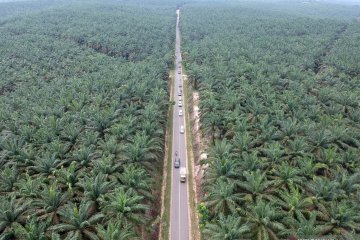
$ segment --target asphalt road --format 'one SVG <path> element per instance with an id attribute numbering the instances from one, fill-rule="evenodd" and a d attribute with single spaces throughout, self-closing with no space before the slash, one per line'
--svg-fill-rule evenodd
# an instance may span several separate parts
<path id="1" fill-rule="evenodd" d="M 180 127 L 183 126 L 186 132 L 185 121 L 185 110 L 183 106 L 179 108 L 179 98 L 178 94 L 181 89 L 182 92 L 182 87 L 178 86 L 183 84 L 181 68 L 180 36 L 179 24 L 180 10 L 177 10 L 176 35 L 176 50 L 175 81 L 174 88 L 175 86 L 174 97 L 175 103 L 173 117 L 173 159 L 171 193 L 170 227 L 170 240 L 188 240 L 190 235 L 190 229 L 188 195 L 188 175 L 185 183 L 180 181 L 180 168 L 174 168 L 175 151 L 177 151 L 180 158 L 181 167 L 187 167 L 186 153 L 185 134 L 180 134 Z M 179 110 L 183 110 L 183 116 L 179 116 Z M 184 102 L 183 95 L 181 93 L 182 103 Z"/>

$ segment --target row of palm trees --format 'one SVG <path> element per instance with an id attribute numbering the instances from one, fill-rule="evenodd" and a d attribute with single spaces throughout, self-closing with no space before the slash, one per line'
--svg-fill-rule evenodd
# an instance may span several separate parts
<path id="1" fill-rule="evenodd" d="M 208 146 L 206 150 L 208 158 L 200 162 L 206 168 L 202 186 L 204 194 L 198 209 L 200 216 L 200 224 L 204 239 L 279 239 L 293 237 L 303 238 L 320 237 L 355 239 L 360 233 L 360 166 L 359 96 L 359 77 L 331 64 L 330 58 L 339 51 L 326 55 L 324 61 L 329 64 L 325 70 L 318 73 L 314 67 L 318 59 L 327 49 L 328 43 L 344 23 L 340 21 L 299 18 L 250 9 L 245 10 L 236 6 L 187 6 L 183 12 L 182 26 L 185 64 L 188 70 L 190 86 L 200 92 L 201 130 Z M 354 38 L 346 38 L 346 34 L 355 34 L 357 28 L 351 27 L 344 34 L 347 42 Z M 347 64 L 354 65 L 349 56 Z M 355 47 L 346 52 L 357 52 Z"/>
<path id="2" fill-rule="evenodd" d="M 99 2 L 81 6 L 65 6 L 52 11 L 16 19 L 1 29 L 1 58 L 3 73 L 0 83 L 14 82 L 17 86 L 0 97 L 0 204 L 0 239 L 151 239 L 156 236 L 159 212 L 159 202 L 155 201 L 160 194 L 160 186 L 155 183 L 161 180 L 164 137 L 168 101 L 167 74 L 172 47 L 172 36 L 167 29 L 173 29 L 175 17 L 168 7 L 124 6 Z M 110 51 L 130 51 L 131 59 L 126 60 L 119 56 L 113 56 L 108 52 L 97 51 L 78 43 L 76 34 L 82 35 L 84 41 L 100 44 Z M 90 39 L 95 26 L 97 35 Z M 131 39 L 132 44 L 125 44 L 125 39 Z M 106 35 L 106 41 L 100 38 Z"/>
<path id="3" fill-rule="evenodd" d="M 92 120 L 90 112 L 88 121 L 76 124 L 79 129 L 72 129 L 77 133 L 67 138 L 61 136 L 68 123 L 62 120 L 53 125 L 53 118 L 44 119 L 46 123 L 33 128 L 34 133 L 27 140 L 20 133 L 15 134 L 9 131 L 2 141 L 1 146 L 3 156 L 1 166 L 1 188 L 3 209 L 1 218 L 3 226 L 1 231 L 10 235 L 17 234 L 17 227 L 13 224 L 17 222 L 26 228 L 26 216 L 36 215 L 38 220 L 45 220 L 47 232 L 58 232 L 70 238 L 80 236 L 89 238 L 98 232 L 96 223 L 104 227 L 111 223 L 120 224 L 126 229 L 134 231 L 129 236 L 141 232 L 139 226 L 152 219 L 147 219 L 149 209 L 152 205 L 156 190 L 153 175 L 161 169 L 161 161 L 163 154 L 163 128 L 165 121 L 165 112 L 150 106 L 154 102 L 148 97 L 145 101 L 146 107 L 139 104 L 131 104 L 125 107 L 126 111 L 134 105 L 136 111 L 123 116 L 121 112 L 117 118 L 107 114 L 95 115 Z M 48 140 L 44 141 L 41 135 L 36 135 L 45 128 Z M 148 107 L 152 108 L 151 115 L 146 113 Z M 21 124 L 31 126 L 31 122 L 26 122 Z M 29 227 L 35 221 L 29 219 Z M 33 118 L 43 118 L 39 115 Z M 164 108 L 167 103 L 163 100 Z M 64 120 L 65 116 L 57 119 Z"/>

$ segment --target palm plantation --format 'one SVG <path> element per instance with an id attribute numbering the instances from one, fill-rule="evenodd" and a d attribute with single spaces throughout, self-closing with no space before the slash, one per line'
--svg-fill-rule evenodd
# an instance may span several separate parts
<path id="1" fill-rule="evenodd" d="M 360 234 L 359 201 L 359 143 L 360 137 L 358 115 L 359 73 L 359 57 L 353 54 L 358 51 L 357 36 L 360 24 L 354 22 L 358 14 L 350 7 L 332 9 L 324 3 L 317 5 L 310 2 L 306 5 L 289 1 L 280 3 L 233 2 L 226 4 L 198 4 L 184 6 L 182 19 L 184 62 L 189 80 L 189 90 L 199 92 L 200 124 L 202 138 L 206 146 L 207 159 L 195 159 L 197 166 L 204 169 L 200 213 L 200 226 L 205 239 L 284 239 L 293 236 L 305 238 L 333 236 L 354 239 Z M 310 12 L 315 9 L 322 11 L 314 15 Z"/>
<path id="2" fill-rule="evenodd" d="M 45 4 L 43 12 L 37 12 L 37 3 L 0 3 L 0 36 L 2 44 L 0 48 L 0 61 L 8 63 L 0 65 L 0 209 L 0 239 L 123 239 L 155 239 L 158 233 L 159 201 L 161 186 L 153 184 L 161 180 L 164 152 L 164 140 L 169 91 L 167 82 L 168 72 L 172 65 L 172 39 L 174 35 L 169 32 L 175 25 L 173 14 L 174 4 L 158 7 L 151 2 L 141 6 L 119 2 L 108 2 L 97 1 L 81 5 L 68 2 Z"/>

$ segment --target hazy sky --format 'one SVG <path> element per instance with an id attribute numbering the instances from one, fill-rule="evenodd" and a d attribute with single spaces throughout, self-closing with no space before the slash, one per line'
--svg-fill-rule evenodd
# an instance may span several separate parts
<path id="1" fill-rule="evenodd" d="M 341 4 L 360 4 L 360 0 L 303 0 L 306 1 L 312 1 L 325 2 Z M 10 2 L 27 1 L 37 1 L 35 0 L 0 0 L 0 2 Z M 298 2 L 298 0 L 293 0 L 296 1 Z M 277 1 L 278 3 L 278 0 L 274 0 Z M 270 1 L 272 0 L 267 0 Z M 257 0 L 253 0 L 255 1 Z"/>

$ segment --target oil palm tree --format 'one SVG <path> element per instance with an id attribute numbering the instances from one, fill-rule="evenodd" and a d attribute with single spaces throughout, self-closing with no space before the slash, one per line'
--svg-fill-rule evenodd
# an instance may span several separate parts
<path id="1" fill-rule="evenodd" d="M 220 179 L 231 182 L 231 181 L 235 180 L 238 175 L 237 168 L 237 166 L 240 164 L 234 160 L 228 159 L 221 159 L 215 160 L 215 159 L 209 161 L 209 168 L 206 172 L 205 174 L 205 178 L 204 182 L 206 185 L 214 183 L 218 179 Z"/>
<path id="2" fill-rule="evenodd" d="M 293 185 L 289 185 L 289 189 L 283 189 L 277 192 L 278 194 L 278 199 L 273 203 L 282 207 L 284 211 L 286 211 L 290 216 L 294 217 L 299 215 L 299 216 L 303 214 L 306 215 L 310 212 L 313 207 L 314 209 L 313 203 L 311 197 L 307 197 L 301 192 L 299 188 Z"/>
<path id="3" fill-rule="evenodd" d="M 299 238 L 306 238 L 310 236 L 316 237 L 321 235 L 321 233 L 325 230 L 325 226 L 317 221 L 317 213 L 316 211 L 312 211 L 309 216 L 309 218 L 306 218 L 305 215 L 300 212 L 296 215 L 296 218 L 290 217 L 286 218 L 285 222 L 286 221 L 288 222 L 289 228 L 284 231 L 284 234 L 288 236 L 295 236 Z"/>
<path id="4" fill-rule="evenodd" d="M 284 120 L 279 123 L 282 134 L 282 138 L 288 137 L 286 138 L 290 139 L 294 138 L 296 134 L 302 131 L 302 127 L 301 126 L 296 119 L 289 118 L 285 120 Z"/>
<path id="5" fill-rule="evenodd" d="M 153 198 L 152 194 L 151 193 L 151 186 L 152 186 L 150 177 L 144 169 L 133 164 L 129 164 L 129 165 L 124 166 L 124 171 L 120 174 L 116 175 L 121 184 L 124 188 L 126 190 L 130 190 L 138 194 L 139 195 L 143 196 L 148 200 L 152 200 Z"/>
<path id="6" fill-rule="evenodd" d="M 325 223 L 325 230 L 320 234 L 324 235 L 329 234 L 339 235 L 343 236 L 347 238 L 352 238 L 353 234 L 360 231 L 360 215 L 358 210 L 355 205 L 350 201 L 346 199 L 339 201 L 332 201 L 328 206 L 321 204 L 318 205 L 319 209 L 319 216 Z"/>
<path id="7" fill-rule="evenodd" d="M 43 183 L 45 182 L 46 178 L 42 177 L 38 177 L 34 178 L 32 177 L 27 173 L 26 173 L 24 178 L 22 178 L 16 183 L 15 184 L 16 189 L 20 198 L 27 199 L 31 198 L 32 199 L 39 197 L 41 188 Z"/>
<path id="8" fill-rule="evenodd" d="M 253 239 L 259 239 L 268 240 L 279 239 L 285 233 L 283 233 L 286 228 L 282 221 L 284 218 L 284 213 L 278 207 L 274 207 L 271 203 L 267 203 L 261 200 L 255 204 L 251 205 L 248 209 L 241 211 L 249 225 L 251 237 Z"/>
<path id="9" fill-rule="evenodd" d="M 66 153 L 68 152 L 69 146 L 70 145 L 65 142 L 63 142 L 59 140 L 54 140 L 54 141 L 48 144 L 46 144 L 48 151 L 53 153 L 55 158 L 64 159 Z"/>
<path id="10" fill-rule="evenodd" d="M 302 185 L 304 181 L 304 179 L 300 174 L 301 170 L 296 167 L 291 167 L 287 162 L 283 162 L 279 166 L 273 167 L 275 168 L 271 171 L 271 175 L 269 178 L 275 181 L 277 186 L 282 187 L 288 187 L 291 185 Z"/>
<path id="11" fill-rule="evenodd" d="M 103 138 L 105 133 L 105 130 L 109 128 L 113 124 L 114 118 L 114 112 L 111 110 L 94 110 L 93 114 L 92 115 L 91 124 L 94 129 L 98 132 L 101 138 Z"/>
<path id="12" fill-rule="evenodd" d="M 101 239 L 106 240 L 135 240 L 139 239 L 136 235 L 135 231 L 128 225 L 122 226 L 123 225 L 118 222 L 113 223 L 111 220 L 105 228 L 104 225 L 98 225 L 97 227 L 98 235 Z"/>
<path id="13" fill-rule="evenodd" d="M 5 237 L 9 237 L 14 235 L 14 233 L 13 224 L 18 223 L 25 223 L 26 221 L 26 215 L 29 208 L 29 202 L 20 202 L 16 200 L 15 196 L 7 197 L 9 196 L 0 196 L 0 232 L 2 232 L 4 239 L 8 239 Z"/>
<path id="14" fill-rule="evenodd" d="M 90 147 L 95 146 L 98 140 L 98 133 L 95 131 L 86 131 L 83 135 L 82 133 L 81 141 L 84 145 L 86 147 Z"/>
<path id="15" fill-rule="evenodd" d="M 64 233 L 66 235 L 66 239 L 85 239 L 98 240 L 99 238 L 95 232 L 95 225 L 100 222 L 104 215 L 100 213 L 95 213 L 97 214 L 90 215 L 91 202 L 82 202 L 78 205 L 70 203 L 64 206 L 64 208 L 59 211 L 59 214 L 61 219 L 61 223 L 52 226 L 48 228 L 48 231 L 52 231 L 60 233 Z"/>
<path id="16" fill-rule="evenodd" d="M 11 167 L 7 165 L 6 165 L 0 173 L 0 193 L 5 192 L 10 192 L 14 190 L 14 186 L 19 177 L 19 173 L 16 165 L 14 165 Z"/>
<path id="17" fill-rule="evenodd" d="M 131 134 L 131 128 L 126 124 L 121 121 L 117 123 L 113 124 L 109 130 L 112 134 L 112 135 L 116 137 L 118 141 L 122 141 L 128 138 Z"/>
<path id="18" fill-rule="evenodd" d="M 234 148 L 234 152 L 239 153 L 237 154 L 242 154 L 242 153 L 250 150 L 254 144 L 254 140 L 248 132 L 242 133 L 244 132 L 236 132 L 233 139 Z"/>
<path id="19" fill-rule="evenodd" d="M 125 224 L 130 224 L 134 226 L 140 226 L 137 224 L 143 224 L 147 221 L 143 214 L 149 209 L 148 205 L 142 203 L 144 197 L 137 195 L 134 191 L 130 189 L 126 190 L 122 187 L 117 189 L 114 193 L 106 195 L 102 205 L 102 209 L 107 213 L 110 218 L 120 221 Z"/>
<path id="20" fill-rule="evenodd" d="M 100 140 L 99 143 L 99 145 L 102 151 L 102 154 L 105 156 L 111 155 L 111 154 L 116 156 L 119 152 L 118 142 L 117 141 L 115 136 L 110 136 L 110 137 L 106 135 L 104 140 Z"/>
<path id="21" fill-rule="evenodd" d="M 74 161 L 66 168 L 63 167 L 63 166 L 58 170 L 56 171 L 56 175 L 59 180 L 59 182 L 66 186 L 73 187 L 75 186 L 79 179 L 79 174 L 76 170 L 80 167 L 78 167 L 78 163 L 75 161 Z"/>
<path id="22" fill-rule="evenodd" d="M 233 150 L 233 146 L 227 141 L 225 140 L 221 140 L 223 141 L 216 141 L 210 151 L 209 155 L 211 155 L 211 158 L 209 158 L 210 161 L 214 160 L 214 161 L 218 160 L 227 159 L 232 159 L 234 156 Z"/>
<path id="23" fill-rule="evenodd" d="M 270 164 L 270 162 L 267 162 L 266 159 L 260 158 L 258 156 L 258 152 L 255 150 L 250 153 L 244 152 L 242 153 L 240 158 L 237 161 L 239 162 L 239 166 L 242 171 L 248 171 L 253 172 L 259 169 L 262 170 L 263 170 L 267 169 Z"/>
<path id="24" fill-rule="evenodd" d="M 56 159 L 56 154 L 52 154 L 48 152 L 47 152 L 41 157 L 37 157 L 33 163 L 33 165 L 28 168 L 30 172 L 32 172 L 41 176 L 47 177 L 53 174 L 53 172 L 57 170 L 62 164 L 62 163 L 57 157 Z"/>
<path id="25" fill-rule="evenodd" d="M 143 131 L 144 131 L 146 135 L 156 137 L 161 139 L 164 133 L 163 129 L 160 123 L 158 122 L 147 120 L 141 124 L 141 127 Z"/>
<path id="26" fill-rule="evenodd" d="M 72 145 L 76 143 L 76 141 L 78 138 L 83 129 L 77 124 L 66 124 L 68 125 L 64 125 L 64 127 L 62 131 L 61 132 L 61 139 L 70 143 L 70 145 Z"/>
<path id="27" fill-rule="evenodd" d="M 224 215 L 220 214 L 218 218 L 212 221 L 212 223 L 208 223 L 203 231 L 204 237 L 210 240 L 235 240 L 247 238 L 247 232 L 248 234 L 250 229 L 247 223 L 243 221 L 242 217 L 235 215 L 229 215 L 225 217 Z"/>
<path id="28" fill-rule="evenodd" d="M 220 130 L 222 127 L 222 121 L 221 116 L 217 113 L 212 112 L 212 113 L 207 114 L 206 119 L 205 117 L 201 123 L 201 129 L 204 135 L 209 137 L 211 143 L 214 144 L 216 139 L 219 139 L 220 135 L 219 134 Z"/>
<path id="29" fill-rule="evenodd" d="M 131 163 L 140 163 L 153 170 L 155 164 L 160 160 L 160 157 L 163 152 L 159 139 L 155 138 L 151 138 L 151 137 L 142 133 L 138 133 L 130 139 L 129 138 L 129 143 L 125 145 L 124 153 L 125 161 Z"/>
<path id="30" fill-rule="evenodd" d="M 342 169 L 342 172 L 336 175 L 336 179 L 339 184 L 339 188 L 344 198 L 354 195 L 360 190 L 360 172 L 356 172 L 353 174 L 352 175 L 347 172 L 347 170 Z"/>
<path id="31" fill-rule="evenodd" d="M 251 172 L 244 172 L 243 174 L 245 179 L 241 181 L 237 181 L 236 183 L 237 187 L 241 189 L 241 195 L 247 199 L 249 201 L 254 203 L 259 200 L 263 198 L 268 198 L 272 196 L 271 194 L 275 189 L 274 190 L 275 184 L 276 182 L 272 180 L 268 180 L 266 176 L 266 172 L 261 173 L 261 172 L 258 168 L 258 170 Z"/>
<path id="32" fill-rule="evenodd" d="M 90 213 L 93 213 L 97 211 L 100 203 L 101 196 L 102 196 L 112 190 L 114 183 L 110 182 L 107 181 L 107 176 L 103 174 L 100 173 L 95 176 L 86 176 L 77 184 L 83 189 L 84 193 L 84 199 L 90 203 L 91 204 L 91 208 L 89 209 Z"/>
<path id="33" fill-rule="evenodd" d="M 317 202 L 321 202 L 324 201 L 328 202 L 330 201 L 334 201 L 339 198 L 340 194 L 339 183 L 336 181 L 331 181 L 330 179 L 322 177 L 314 177 L 314 179 L 307 187 L 309 192 L 313 195 Z"/>
<path id="34" fill-rule="evenodd" d="M 48 238 L 46 235 L 46 231 L 47 225 L 45 222 L 37 221 L 35 217 L 30 217 L 27 221 L 25 226 L 19 225 L 16 227 L 15 231 L 15 235 L 17 239 L 34 240 L 47 240 Z"/>
<path id="35" fill-rule="evenodd" d="M 116 161 L 115 156 L 111 155 L 107 156 L 102 156 L 101 158 L 95 159 L 97 160 L 93 162 L 93 167 L 92 171 L 96 174 L 100 173 L 108 175 L 108 177 L 110 177 L 114 174 L 120 171 L 121 166 L 122 168 L 123 163 L 121 162 L 114 162 Z"/>
<path id="36" fill-rule="evenodd" d="M 315 156 L 319 157 L 320 152 L 318 152 L 322 149 L 327 148 L 332 141 L 331 135 L 329 131 L 330 130 L 324 129 L 326 128 L 323 128 L 319 129 L 309 129 L 307 135 L 308 133 L 308 141 L 312 144 L 313 148 L 313 150 L 312 150 L 315 155 Z"/>
<path id="37" fill-rule="evenodd" d="M 289 141 L 288 140 L 287 147 L 285 150 L 288 156 L 289 155 L 290 155 L 289 159 L 296 157 L 302 156 L 306 156 L 307 155 L 309 150 L 309 146 L 305 138 L 303 137 L 298 136 L 294 139 Z"/>
<path id="38" fill-rule="evenodd" d="M 17 156 L 21 153 L 21 149 L 25 142 L 22 138 L 15 136 L 11 136 L 10 134 L 10 136 L 1 141 L 1 147 L 9 157 L 13 157 L 12 158 Z"/>
<path id="39" fill-rule="evenodd" d="M 235 184 L 227 182 L 219 178 L 215 183 L 209 186 L 208 191 L 205 196 L 206 204 L 210 211 L 211 215 L 216 215 L 221 213 L 223 214 L 236 213 L 240 203 L 241 201 L 241 195 L 235 192 Z"/>
<path id="40" fill-rule="evenodd" d="M 275 163 L 279 163 L 283 161 L 287 157 L 284 150 L 282 146 L 279 142 L 272 142 L 265 148 L 261 151 L 263 154 L 265 156 L 270 160 Z"/>
<path id="41" fill-rule="evenodd" d="M 208 114 L 216 112 L 219 106 L 217 101 L 214 96 L 214 93 L 210 91 L 206 91 L 208 92 L 202 92 L 201 95 L 202 95 L 201 98 L 203 99 L 200 103 L 200 107 L 201 111 L 200 116 L 202 118 L 206 118 Z"/>
<path id="42" fill-rule="evenodd" d="M 75 159 L 79 164 L 79 165 L 83 167 L 87 167 L 90 163 L 92 160 L 94 156 L 94 149 L 91 147 L 82 147 L 77 151 L 73 154 L 73 155 Z"/>
<path id="43" fill-rule="evenodd" d="M 38 215 L 40 220 L 41 219 L 46 219 L 46 221 L 48 221 L 53 224 L 58 224 L 60 220 L 59 219 L 58 211 L 60 210 L 67 200 L 68 194 L 63 192 L 57 187 L 56 183 L 51 184 L 53 185 L 43 187 L 45 188 L 41 191 L 40 198 L 34 199 L 32 203 L 35 207 L 37 207 L 36 211 L 36 215 Z"/>
<path id="44" fill-rule="evenodd" d="M 317 171 L 322 168 L 326 168 L 326 165 L 316 162 L 314 158 L 305 156 L 306 157 L 296 157 L 295 160 L 297 164 L 295 164 L 299 167 L 300 171 L 300 175 L 309 179 L 316 175 Z"/>

